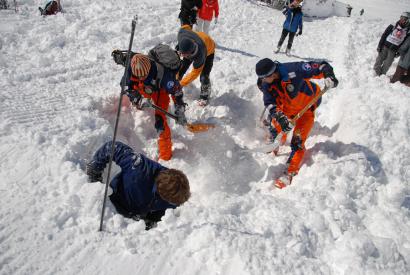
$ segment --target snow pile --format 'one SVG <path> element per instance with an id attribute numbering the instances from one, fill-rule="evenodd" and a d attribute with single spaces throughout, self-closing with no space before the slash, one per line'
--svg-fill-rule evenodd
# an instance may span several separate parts
<path id="1" fill-rule="evenodd" d="M 171 122 L 175 157 L 164 165 L 184 170 L 191 182 L 192 199 L 177 210 L 168 211 L 156 229 L 144 231 L 144 223 L 126 219 L 117 214 L 110 202 L 106 212 L 104 233 L 97 232 L 104 188 L 100 183 L 88 183 L 82 168 L 95 149 L 111 137 L 123 69 L 114 64 L 110 56 L 112 49 L 128 47 L 131 17 L 139 15 L 134 46 L 135 51 L 146 52 L 159 42 L 175 44 L 180 0 L 133 1 L 125 0 L 96 2 L 68 0 L 62 3 L 66 13 L 44 18 L 39 16 L 37 1 L 21 1 L 18 13 L 0 10 L 0 154 L 0 188 L 3 200 L 0 210 L 0 274 L 348 274 L 407 274 L 410 269 L 410 211 L 410 146 L 408 142 L 410 122 L 410 89 L 398 83 L 391 85 L 387 76 L 375 77 L 372 69 L 380 34 L 391 21 L 383 15 L 397 12 L 391 0 L 377 1 L 383 9 L 376 20 L 354 16 L 347 18 L 336 17 L 305 22 L 303 35 L 295 38 L 293 56 L 272 54 L 280 35 L 284 17 L 279 11 L 264 8 L 246 0 L 220 0 L 221 14 L 218 24 L 210 31 L 218 45 L 211 77 L 214 89 L 210 105 L 201 109 L 193 102 L 199 95 L 199 80 L 185 89 L 188 119 L 215 122 L 218 128 L 196 136 Z M 316 123 L 308 141 L 305 162 L 291 187 L 281 190 L 272 190 L 272 179 L 282 173 L 289 149 L 286 145 L 276 158 L 252 151 L 263 144 L 264 133 L 255 123 L 263 109 L 261 94 L 256 87 L 255 64 L 262 57 L 271 57 L 282 62 L 325 59 L 334 66 L 341 85 L 325 95 L 316 115 Z M 121 113 L 120 139 L 151 157 L 156 157 L 156 138 L 152 112 L 137 112 L 125 104 Z M 354 1 L 365 6 L 368 0 Z"/>

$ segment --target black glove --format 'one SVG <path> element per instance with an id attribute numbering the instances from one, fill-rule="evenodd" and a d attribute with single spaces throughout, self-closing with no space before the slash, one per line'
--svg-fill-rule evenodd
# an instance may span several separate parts
<path id="1" fill-rule="evenodd" d="M 111 55 L 113 58 L 115 63 L 119 65 L 121 65 L 125 67 L 126 65 L 127 51 L 119 50 L 115 50 L 113 51 L 112 51 Z"/>
<path id="2" fill-rule="evenodd" d="M 127 95 L 130 101 L 134 106 L 138 106 L 141 100 L 142 100 L 142 96 L 141 95 L 138 91 L 134 90 L 128 90 L 127 92 L 126 90 L 126 95 Z"/>
<path id="3" fill-rule="evenodd" d="M 138 91 L 132 90 L 127 90 L 126 93 L 133 106 L 134 106 L 139 110 L 143 110 L 141 109 L 147 108 L 151 106 L 149 99 L 142 97 L 140 93 Z"/>
<path id="4" fill-rule="evenodd" d="M 98 171 L 94 166 L 92 161 L 86 164 L 86 173 L 88 176 L 89 183 L 90 182 L 103 182 L 102 171 Z"/>
<path id="5" fill-rule="evenodd" d="M 296 36 L 298 36 L 302 35 L 302 30 L 301 28 Z"/>
<path id="6" fill-rule="evenodd" d="M 381 48 L 377 48 L 377 52 L 379 53 L 383 50 Z"/>
<path id="7" fill-rule="evenodd" d="M 287 116 L 280 111 L 277 111 L 273 116 L 277 122 L 278 122 L 281 127 L 282 131 L 286 132 L 290 132 L 288 131 L 292 130 L 292 126 L 287 117 Z"/>
<path id="8" fill-rule="evenodd" d="M 335 75 L 332 68 L 327 64 L 322 70 L 323 73 L 325 78 L 325 86 L 329 87 L 330 88 L 337 87 L 339 82 L 335 76 Z"/>
<path id="9" fill-rule="evenodd" d="M 177 117 L 177 121 L 176 119 L 177 124 L 183 125 L 187 124 L 187 120 L 185 114 L 185 105 L 187 104 L 178 104 L 180 105 L 175 105 L 175 114 Z"/>

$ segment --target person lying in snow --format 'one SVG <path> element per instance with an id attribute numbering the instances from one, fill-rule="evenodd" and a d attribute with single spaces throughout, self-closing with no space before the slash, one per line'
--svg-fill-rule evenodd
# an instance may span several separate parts
<path id="1" fill-rule="evenodd" d="M 338 86 L 338 82 L 331 66 L 326 62 L 296 62 L 282 63 L 266 58 L 259 61 L 256 65 L 256 73 L 258 77 L 257 86 L 262 91 L 264 104 L 269 112 L 266 121 L 271 134 L 271 141 L 274 141 L 280 132 L 288 133 L 293 129 L 290 120 L 302 110 L 316 95 L 320 93 L 320 89 L 318 85 L 310 81 L 311 78 L 325 78 L 325 85 L 330 88 Z M 306 149 L 304 145 L 314 123 L 315 109 L 320 105 L 321 97 L 315 104 L 296 121 L 291 142 L 291 152 L 287 162 L 287 171 L 275 181 L 275 186 L 281 189 L 291 184 L 292 179 L 299 171 L 303 158 Z M 283 139 L 286 140 L 286 134 Z"/>
<path id="2" fill-rule="evenodd" d="M 39 8 L 40 13 L 44 16 L 49 15 L 53 15 L 57 14 L 57 13 L 62 11 L 62 6 L 61 8 L 60 0 L 56 0 L 58 1 L 47 1 L 45 5 L 44 9 L 40 7 Z"/>
<path id="3" fill-rule="evenodd" d="M 137 220 L 143 219 L 145 221 L 147 230 L 153 227 L 161 218 L 165 213 L 165 209 L 173 209 L 187 201 L 190 196 L 190 189 L 189 182 L 185 174 L 179 170 L 167 168 L 139 153 L 135 153 L 132 148 L 120 142 L 116 142 L 113 160 L 121 169 L 121 172 L 116 175 L 109 184 L 113 191 L 109 198 L 120 215 Z M 92 159 L 86 166 L 86 172 L 90 182 L 103 181 L 102 176 L 104 169 L 109 161 L 111 152 L 112 142 L 107 142 L 97 150 Z"/>

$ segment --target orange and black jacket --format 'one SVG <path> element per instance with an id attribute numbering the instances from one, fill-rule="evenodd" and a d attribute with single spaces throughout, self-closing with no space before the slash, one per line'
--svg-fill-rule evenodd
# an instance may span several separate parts
<path id="1" fill-rule="evenodd" d="M 178 42 L 185 38 L 191 39 L 193 41 L 198 45 L 198 49 L 197 53 L 193 56 L 188 58 L 193 61 L 193 69 L 186 75 L 184 77 L 180 82 L 181 86 L 186 86 L 198 77 L 201 73 L 204 67 L 205 63 L 207 57 L 215 53 L 215 42 L 210 36 L 205 33 L 201 32 L 192 31 L 189 25 L 185 25 L 181 27 L 178 33 Z"/>
<path id="2" fill-rule="evenodd" d="M 318 79 L 330 76 L 330 75 L 334 76 L 333 69 L 327 62 L 291 62 L 287 63 L 278 63 L 278 71 L 281 79 L 270 84 L 262 82 L 259 78 L 257 84 L 260 90 L 262 91 L 264 104 L 267 108 L 272 116 L 278 111 L 282 111 L 286 115 L 291 118 L 304 108 L 311 100 L 316 95 L 321 91 L 318 85 L 310 81 L 310 79 Z M 321 97 L 312 107 L 312 111 L 320 105 Z"/>

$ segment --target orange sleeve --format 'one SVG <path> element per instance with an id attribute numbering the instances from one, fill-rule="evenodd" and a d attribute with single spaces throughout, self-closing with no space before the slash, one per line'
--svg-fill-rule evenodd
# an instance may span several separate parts
<path id="1" fill-rule="evenodd" d="M 193 81 L 199 76 L 202 71 L 204 67 L 204 65 L 196 69 L 193 69 L 185 76 L 183 78 L 180 82 L 180 85 L 184 87 L 185 86 L 189 84 Z"/>

